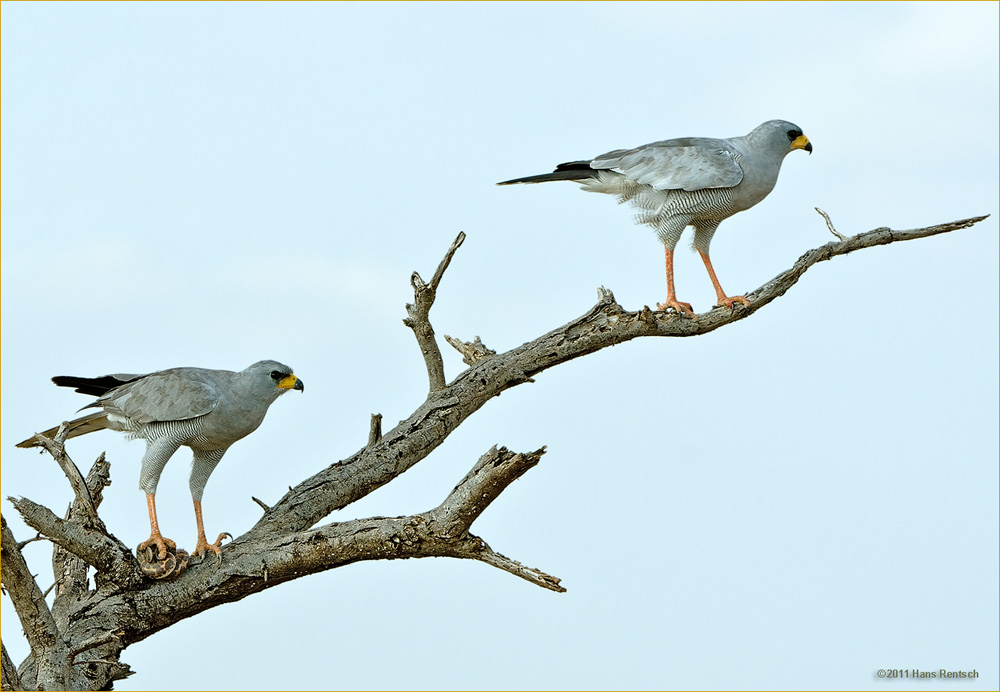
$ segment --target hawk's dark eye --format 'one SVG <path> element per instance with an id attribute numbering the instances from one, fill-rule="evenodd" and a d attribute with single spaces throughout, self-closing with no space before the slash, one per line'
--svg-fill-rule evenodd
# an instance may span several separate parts
<path id="1" fill-rule="evenodd" d="M 790 142 L 792 142 L 799 137 L 803 135 L 802 131 L 797 129 L 793 129 L 786 132 Z"/>
<path id="2" fill-rule="evenodd" d="M 278 381 L 287 377 L 287 375 L 278 371 L 271 371 L 270 376 L 273 380 Z"/>

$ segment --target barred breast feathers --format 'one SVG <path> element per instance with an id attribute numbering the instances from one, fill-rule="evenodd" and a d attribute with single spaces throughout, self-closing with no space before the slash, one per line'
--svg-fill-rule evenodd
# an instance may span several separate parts
<path id="1" fill-rule="evenodd" d="M 155 421 L 147 423 L 140 423 L 128 417 L 115 414 L 108 414 L 108 421 L 114 425 L 114 429 L 125 433 L 129 440 L 140 439 L 150 442 L 164 438 L 172 438 L 181 444 L 204 441 L 199 434 L 204 426 L 203 416 L 190 419 L 175 421 Z"/>
<path id="2" fill-rule="evenodd" d="M 709 188 L 695 191 L 675 190 L 655 190 L 651 186 L 640 183 L 614 171 L 600 170 L 597 177 L 581 181 L 581 188 L 585 191 L 612 195 L 617 197 L 619 203 L 630 203 L 642 212 L 636 219 L 641 223 L 655 225 L 654 218 L 666 215 L 681 215 L 712 220 L 721 220 L 735 213 L 732 204 L 734 193 L 732 188 Z"/>

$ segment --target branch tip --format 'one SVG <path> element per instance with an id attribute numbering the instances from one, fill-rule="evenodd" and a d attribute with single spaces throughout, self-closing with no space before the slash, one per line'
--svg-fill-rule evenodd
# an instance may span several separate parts
<path id="1" fill-rule="evenodd" d="M 434 337 L 434 331 L 429 320 L 429 312 L 434 302 L 439 284 L 454 254 L 464 241 L 465 237 L 464 232 L 460 232 L 439 264 L 430 282 L 426 283 L 415 270 L 411 275 L 411 284 L 414 290 L 414 303 L 406 305 L 408 316 L 403 323 L 413 331 L 423 356 L 428 373 L 430 393 L 445 389 L 445 379 L 443 362 L 439 348 Z"/>
<path id="2" fill-rule="evenodd" d="M 826 212 L 817 207 L 813 208 L 825 219 L 828 230 L 840 240 L 843 241 L 847 239 L 847 237 L 839 232 L 835 229 L 829 216 Z"/>
<path id="3" fill-rule="evenodd" d="M 470 366 L 483 359 L 496 355 L 496 351 L 485 346 L 477 334 L 473 342 L 464 342 L 448 335 L 444 335 L 445 340 L 463 356 L 463 362 Z"/>

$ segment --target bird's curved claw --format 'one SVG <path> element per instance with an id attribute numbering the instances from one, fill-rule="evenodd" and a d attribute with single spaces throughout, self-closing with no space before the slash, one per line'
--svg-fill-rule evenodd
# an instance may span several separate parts
<path id="1" fill-rule="evenodd" d="M 172 540 L 164 537 L 156 530 L 149 538 L 138 546 L 137 553 L 143 551 L 152 546 L 157 546 L 157 559 L 161 561 L 166 560 L 168 552 L 174 552 L 176 549 L 176 543 Z"/>
<path id="2" fill-rule="evenodd" d="M 657 303 L 657 311 L 665 311 L 669 308 L 672 308 L 677 314 L 685 315 L 697 320 L 697 317 L 693 310 L 691 304 L 684 302 L 677 301 L 676 299 L 669 298 L 663 303 Z"/>
<path id="3" fill-rule="evenodd" d="M 725 297 L 720 298 L 719 303 L 714 307 L 727 307 L 731 310 L 735 310 L 734 305 L 738 303 L 745 307 L 749 307 L 750 302 L 744 295 L 737 295 L 739 296 Z"/>
<path id="4" fill-rule="evenodd" d="M 223 532 L 218 535 L 216 541 L 212 544 L 208 544 L 204 536 L 199 536 L 196 546 L 191 556 L 205 557 L 208 551 L 214 553 L 221 562 L 222 541 L 225 538 L 232 540 L 232 536 L 227 532 Z"/>

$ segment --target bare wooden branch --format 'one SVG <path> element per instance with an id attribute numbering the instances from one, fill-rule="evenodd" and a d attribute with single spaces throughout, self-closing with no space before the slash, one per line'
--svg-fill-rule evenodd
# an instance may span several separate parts
<path id="1" fill-rule="evenodd" d="M 97 569 L 99 582 L 102 578 L 110 579 L 120 586 L 137 586 L 144 581 L 137 561 L 129 549 L 120 542 L 92 528 L 83 526 L 76 522 L 61 519 L 45 507 L 25 498 L 8 498 L 28 525 L 44 534 L 56 543 Z"/>
<path id="2" fill-rule="evenodd" d="M 69 652 L 69 657 L 68 662 L 72 662 L 79 654 L 104 645 L 110 643 L 116 642 L 121 640 L 125 633 L 123 629 L 120 628 L 113 631 L 101 632 L 87 639 L 73 647 Z"/>
<path id="3" fill-rule="evenodd" d="M 468 365 L 473 365 L 484 358 L 496 355 L 496 351 L 488 348 L 483 344 L 479 336 L 476 336 L 473 342 L 464 342 L 448 335 L 443 335 L 446 341 L 463 355 L 463 362 Z"/>
<path id="4" fill-rule="evenodd" d="M 436 293 L 438 287 L 445 271 L 449 265 L 458 248 L 464 243 L 466 236 L 465 232 L 460 232 L 452 243 L 436 270 L 430 285 L 430 290 Z"/>
<path id="5" fill-rule="evenodd" d="M 18 542 L 17 547 L 19 550 L 23 550 L 24 547 L 34 542 L 44 540 L 48 540 L 38 532 L 34 537 Z"/>
<path id="6" fill-rule="evenodd" d="M 486 508 L 491 503 L 512 483 L 529 469 L 538 464 L 545 451 L 544 446 L 534 452 L 524 454 L 512 452 L 505 447 L 498 448 L 494 446 L 482 456 L 471 470 L 453 490 L 441 505 L 430 513 L 436 525 L 434 530 L 444 537 L 457 537 L 464 533 Z"/>
<path id="7" fill-rule="evenodd" d="M 826 212 L 817 207 L 815 209 L 825 220 L 829 231 L 837 238 L 842 241 L 847 239 L 847 237 L 839 232 L 835 229 L 829 216 Z"/>
<path id="8" fill-rule="evenodd" d="M 382 432 L 381 428 L 382 416 L 381 414 L 372 414 L 371 419 L 367 448 L 370 448 L 379 443 L 382 438 Z"/>
<path id="9" fill-rule="evenodd" d="M 87 487 L 86 482 L 76 465 L 65 451 L 65 441 L 69 430 L 67 422 L 62 422 L 53 440 L 42 434 L 37 434 L 33 437 L 54 459 L 66 475 L 77 499 L 89 520 L 96 525 L 103 527 L 97 513 L 96 507 Z"/>
<path id="10" fill-rule="evenodd" d="M 640 337 L 686 337 L 702 335 L 746 318 L 788 291 L 809 268 L 817 263 L 867 247 L 920 238 L 970 227 L 988 217 L 982 216 L 918 229 L 899 231 L 878 229 L 838 242 L 833 242 L 805 253 L 791 268 L 747 295 L 751 305 L 736 311 L 716 307 L 695 321 L 673 313 L 653 312 L 647 306 L 636 312 L 625 311 L 607 289 L 600 289 L 598 303 L 587 313 L 563 326 L 508 351 L 478 362 L 456 377 L 445 389 L 429 397 L 416 411 L 384 435 L 382 443 L 375 449 L 362 449 L 347 459 L 333 464 L 291 489 L 251 530 L 262 535 L 272 530 L 301 530 L 314 525 L 331 512 L 344 507 L 400 475 L 442 444 L 448 435 L 488 401 L 510 388 L 529 381 L 537 374 L 562 363 Z"/>
<path id="11" fill-rule="evenodd" d="M 0 641 L 0 688 L 3 692 L 19 690 L 23 690 L 23 687 L 15 665 L 9 657 L 5 646 Z"/>
<path id="12" fill-rule="evenodd" d="M 61 628 L 65 625 L 64 621 L 68 613 L 81 598 L 88 593 L 87 563 L 71 552 L 56 543 L 53 548 L 52 565 L 55 582 L 56 597 L 52 606 L 53 615 Z M 85 486 L 95 512 L 103 500 L 103 489 L 111 484 L 110 475 L 110 466 L 102 452 L 91 467 L 85 480 Z M 78 497 L 71 505 L 65 517 L 66 520 L 87 523 L 90 519 L 86 505 Z M 102 522 L 92 523 L 97 527 L 104 527 Z"/>
<path id="13" fill-rule="evenodd" d="M 33 576 L 30 571 L 4 518 L 0 515 L 0 545 L 0 558 L 3 564 L 2 582 L 8 593 L 18 615 L 37 667 L 36 683 L 40 689 L 69 689 L 78 682 L 65 665 L 68 648 L 60 631 Z"/>
<path id="14" fill-rule="evenodd" d="M 499 569 L 506 571 L 541 587 L 557 592 L 566 592 L 566 588 L 561 586 L 561 580 L 534 568 L 528 567 L 520 563 L 492 550 L 487 545 L 483 544 L 484 549 L 475 556 L 476 559 Z"/>
<path id="15" fill-rule="evenodd" d="M 407 325 L 413 328 L 425 357 L 431 390 L 426 400 L 397 426 L 384 433 L 373 415 L 367 446 L 296 485 L 273 508 L 255 499 L 265 512 L 253 529 L 226 546 L 223 560 L 194 564 L 174 582 L 145 581 L 128 548 L 88 523 L 80 493 L 66 521 L 28 500 L 11 500 L 32 527 L 98 569 L 94 591 L 73 587 L 82 604 L 48 612 L 66 645 L 57 663 L 65 669 L 66 651 L 96 650 L 92 661 L 75 660 L 74 668 L 85 671 L 91 689 L 101 689 L 130 672 L 115 659 L 122 648 L 199 612 L 296 578 L 359 561 L 437 556 L 478 560 L 552 591 L 564 591 L 559 579 L 499 554 L 468 530 L 484 509 L 540 458 L 545 449 L 519 455 L 502 448 L 489 450 L 436 509 L 408 517 L 362 519 L 318 526 L 328 515 L 393 480 L 431 453 L 462 423 L 489 400 L 556 365 L 635 338 L 650 336 L 686 337 L 706 333 L 742 319 L 784 294 L 814 264 L 860 249 L 967 228 L 986 216 L 901 232 L 882 228 L 833 242 L 805 253 L 793 266 L 747 296 L 751 305 L 739 310 L 713 309 L 694 321 L 669 313 L 623 309 L 608 289 L 599 288 L 597 304 L 579 318 L 504 353 L 494 354 L 478 340 L 468 345 L 470 366 L 447 385 L 428 314 L 444 272 L 465 235 L 459 234 L 429 284 L 414 273 L 415 304 L 408 307 Z M 46 651 L 20 668 L 20 683 L 33 689 L 54 678 Z M 7 560 L 9 548 L 18 548 L 4 525 L 4 585 L 13 573 Z M 120 629 L 125 634 L 88 647 L 90 638 Z M 32 600 L 40 596 L 25 567 Z M 100 500 L 99 488 L 89 487 L 95 509 Z M 77 685 L 63 674 L 66 686 Z"/>
<path id="16" fill-rule="evenodd" d="M 403 320 L 405 325 L 412 329 L 420 347 L 427 368 L 429 380 L 429 392 L 434 393 L 445 387 L 445 378 L 442 357 L 434 336 L 434 331 L 429 320 L 429 312 L 435 299 L 438 286 L 455 253 L 465 240 L 465 232 L 460 232 L 447 251 L 445 256 L 439 264 L 429 284 L 423 281 L 416 271 L 411 276 L 411 284 L 414 290 L 414 303 L 405 305 L 409 316 Z"/>
<path id="17" fill-rule="evenodd" d="M 270 510 L 270 506 L 254 496 L 251 496 L 251 499 L 258 505 L 266 512 Z"/>

